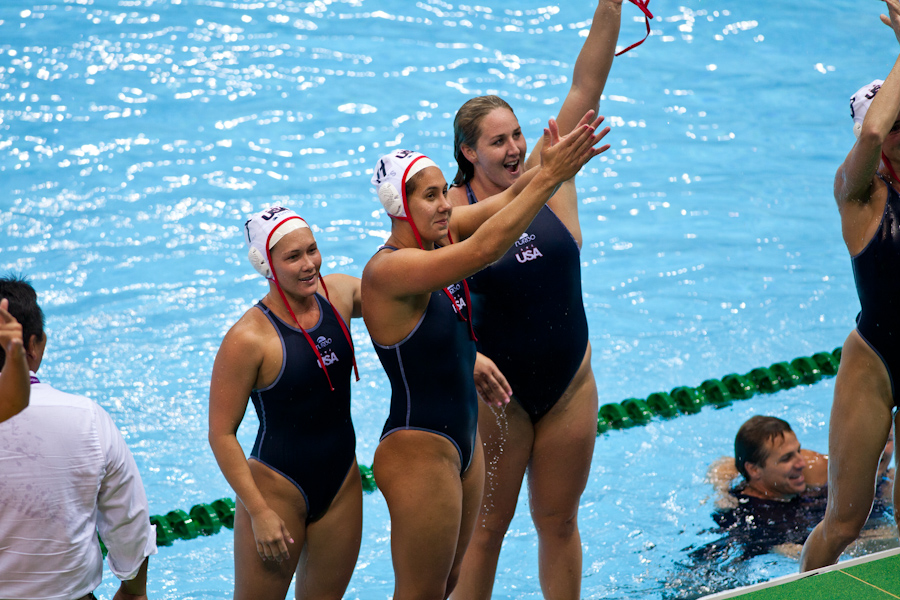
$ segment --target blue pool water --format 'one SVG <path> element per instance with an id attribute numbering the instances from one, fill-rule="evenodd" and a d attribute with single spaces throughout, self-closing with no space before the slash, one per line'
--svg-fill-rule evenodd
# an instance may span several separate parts
<path id="1" fill-rule="evenodd" d="M 111 412 L 137 457 L 154 515 L 232 494 L 206 444 L 208 379 L 223 332 L 266 290 L 247 264 L 240 227 L 246 215 L 273 202 L 289 204 L 315 225 L 327 272 L 359 273 L 390 227 L 368 184 L 371 167 L 386 147 L 414 147 L 432 156 L 452 176 L 452 116 L 469 96 L 496 92 L 512 103 L 531 142 L 559 107 L 595 4 L 587 0 L 459 3 L 441 0 L 246 0 L 50 0 L 41 4 L 12 0 L 0 4 L 0 271 L 18 270 L 31 276 L 48 317 L 50 343 L 41 376 L 62 389 L 91 396 Z M 859 86 L 886 75 L 899 50 L 891 31 L 876 21 L 883 4 L 838 0 L 809 3 L 653 0 L 653 37 L 615 61 L 601 109 L 612 126 L 610 151 L 589 165 L 578 180 L 583 237 L 584 290 L 601 403 L 613 402 L 840 346 L 859 308 L 830 190 L 835 169 L 853 142 L 848 98 Z M 585 598 L 659 598 L 783 575 L 798 568 L 789 558 L 762 556 L 740 572 L 701 581 L 685 576 L 686 548 L 712 540 L 706 465 L 730 450 L 736 426 L 753 413 L 774 413 L 791 420 L 804 446 L 825 450 L 832 381 L 599 437 L 581 512 Z M 165 547 L 151 562 L 150 591 L 153 598 L 229 598 L 233 579 L 231 534 L 222 534 Z M 352 401 L 360 464 L 370 464 L 388 406 L 388 386 L 362 325 L 353 324 L 362 378 Z M 365 496 L 365 539 L 347 598 L 389 599 L 392 589 L 387 509 L 378 493 Z M 495 599 L 539 598 L 535 541 L 524 492 L 500 561 Z M 645 26 L 636 7 L 626 5 L 620 44 L 639 40 Z M 250 410 L 238 436 L 250 448 L 257 421 Z M 110 597 L 116 585 L 108 572 L 100 594 Z"/>

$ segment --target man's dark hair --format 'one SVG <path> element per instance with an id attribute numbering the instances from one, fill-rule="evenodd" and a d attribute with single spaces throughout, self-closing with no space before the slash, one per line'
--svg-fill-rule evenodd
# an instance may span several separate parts
<path id="1" fill-rule="evenodd" d="M 32 336 L 36 336 L 37 340 L 41 341 L 45 339 L 44 322 L 44 315 L 37 302 L 37 293 L 23 275 L 11 273 L 0 278 L 0 299 L 6 298 L 9 302 L 8 312 L 19 322 L 23 330 L 23 342 L 27 350 Z M 5 350 L 0 346 L 0 366 L 5 360 Z"/>
<path id="2" fill-rule="evenodd" d="M 756 465 L 763 466 L 767 457 L 765 446 L 766 442 L 780 437 L 783 438 L 786 432 L 792 432 L 790 425 L 785 421 L 779 418 L 770 416 L 757 415 L 752 417 L 743 424 L 738 431 L 735 438 L 735 466 L 745 479 L 750 480 L 744 464 L 748 462 Z"/>

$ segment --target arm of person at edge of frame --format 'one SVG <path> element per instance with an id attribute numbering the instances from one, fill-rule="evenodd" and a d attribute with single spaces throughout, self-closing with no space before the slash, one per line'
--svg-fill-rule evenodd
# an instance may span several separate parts
<path id="1" fill-rule="evenodd" d="M 0 302 L 0 341 L 5 353 L 5 359 L 3 367 L 0 371 L 0 423 L 20 412 L 29 405 L 30 393 L 30 377 L 24 349 L 22 327 L 18 322 L 8 311 L 8 300 L 4 298 Z"/>
<path id="2" fill-rule="evenodd" d="M 575 127 L 581 115 L 590 110 L 598 111 L 601 97 L 615 56 L 616 44 L 619 35 L 622 7 L 622 0 L 599 0 L 587 38 L 576 60 L 572 77 L 572 84 L 556 119 L 561 134 L 565 135 Z M 536 165 L 539 160 L 542 140 L 538 140 L 526 161 L 526 169 Z"/>
<path id="3" fill-rule="evenodd" d="M 211 379 L 209 417 L 209 442 L 221 471 L 250 515 L 258 553 L 263 560 L 271 559 L 280 562 L 289 557 L 287 542 L 293 543 L 291 536 L 280 516 L 270 508 L 254 481 L 248 462 L 236 437 L 236 433 L 244 416 L 250 394 L 255 384 L 263 363 L 262 336 L 255 334 L 249 311 L 226 333 L 215 359 Z"/>
<path id="4" fill-rule="evenodd" d="M 120 586 L 114 595 L 113 600 L 147 600 L 146 587 L 149 556 L 144 560 L 137 574 L 133 579 L 121 581 Z"/>
<path id="5" fill-rule="evenodd" d="M 333 273 L 323 277 L 329 292 L 330 301 L 335 305 L 348 326 L 351 318 L 358 318 L 362 317 L 361 283 L 358 277 L 340 273 Z M 324 296 L 324 290 L 321 291 Z"/>
<path id="6" fill-rule="evenodd" d="M 453 219 L 451 219 L 451 232 L 454 242 L 462 241 L 475 234 L 480 226 L 510 203 L 522 192 L 526 189 L 536 175 L 544 166 L 543 165 L 527 170 L 510 188 L 476 203 L 458 206 L 453 209 Z M 606 144 L 597 149 L 593 147 L 609 133 L 610 127 L 605 127 L 597 134 L 597 129 L 604 120 L 603 116 L 594 117 L 594 110 L 589 110 L 583 116 L 577 127 L 564 136 L 560 137 L 554 119 L 547 122 L 551 129 L 545 129 L 545 137 L 549 140 L 554 137 L 558 139 L 552 146 L 566 145 L 580 136 L 586 126 L 594 136 L 582 158 L 583 162 L 575 173 L 597 155 L 609 149 L 610 145 Z M 551 196 L 562 182 L 559 181 Z"/>
<path id="7" fill-rule="evenodd" d="M 900 57 L 899 55 L 890 72 L 866 113 L 858 139 L 837 171 L 834 183 L 834 195 L 841 213 L 848 206 L 865 209 L 876 192 L 878 179 L 876 175 L 881 158 L 882 145 L 897 119 L 900 108 Z M 896 0 L 883 0 L 887 5 L 890 17 L 881 14 L 881 20 L 890 26 L 900 42 L 900 3 Z M 866 214 L 872 209 L 860 215 L 867 223 L 874 215 Z"/>

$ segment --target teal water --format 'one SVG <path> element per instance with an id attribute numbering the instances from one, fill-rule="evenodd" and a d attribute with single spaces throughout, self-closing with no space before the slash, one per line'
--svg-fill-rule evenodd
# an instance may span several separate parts
<path id="1" fill-rule="evenodd" d="M 452 176 L 452 118 L 457 107 L 474 94 L 497 93 L 512 103 L 531 142 L 559 107 L 595 4 L 586 0 L 459 3 L 434 0 L 257 1 L 70 0 L 36 4 L 13 0 L 0 5 L 0 271 L 18 270 L 32 277 L 48 317 L 50 340 L 42 375 L 55 386 L 95 398 L 112 413 L 137 457 L 154 515 L 231 494 L 206 444 L 207 394 L 212 361 L 223 333 L 266 289 L 246 262 L 240 227 L 246 215 L 273 202 L 288 204 L 314 224 L 326 260 L 322 271 L 358 274 L 390 227 L 368 183 L 372 165 L 386 148 L 408 146 L 429 153 Z M 667 3 L 653 0 L 653 36 L 643 45 L 616 60 L 600 110 L 612 125 L 611 150 L 588 166 L 578 180 L 584 236 L 583 281 L 601 403 L 619 401 L 839 346 L 852 327 L 858 304 L 831 194 L 833 173 L 853 142 L 848 98 L 859 86 L 886 75 L 899 50 L 895 38 L 876 18 L 884 4 L 841 1 L 787 5 L 769 0 Z M 677 577 L 686 547 L 712 540 L 705 470 L 711 460 L 730 451 L 735 428 L 752 413 L 777 413 L 791 421 L 806 447 L 825 450 L 832 383 L 826 382 L 599 438 L 581 513 L 585 598 L 655 598 L 703 586 Z M 151 562 L 150 591 L 155 598 L 228 598 L 232 583 L 231 535 L 222 534 L 161 549 Z M 360 463 L 370 464 L 387 410 L 388 384 L 361 324 L 352 326 L 363 380 L 355 386 L 353 405 Z M 392 588 L 387 510 L 379 494 L 365 499 L 365 539 L 347 598 L 389 598 Z M 524 495 L 500 561 L 495 598 L 539 598 L 535 538 Z M 741 577 L 757 581 L 797 570 L 790 559 L 763 556 Z M 640 12 L 627 4 L 620 45 L 644 35 Z M 251 409 L 239 434 L 245 449 L 251 447 L 257 423 Z M 111 596 L 114 584 L 108 572 L 100 594 Z"/>

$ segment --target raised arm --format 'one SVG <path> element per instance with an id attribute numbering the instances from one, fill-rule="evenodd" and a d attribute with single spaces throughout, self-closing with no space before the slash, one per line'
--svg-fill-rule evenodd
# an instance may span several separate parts
<path id="1" fill-rule="evenodd" d="M 893 133 L 900 111 L 900 57 L 899 55 L 889 74 L 866 112 L 859 138 L 836 173 L 834 185 L 834 193 L 839 209 L 843 210 L 848 203 L 856 203 L 867 204 L 871 199 L 875 189 L 876 175 L 881 159 L 882 146 L 889 134 Z M 887 4 L 889 16 L 881 16 L 882 21 L 891 27 L 900 42 L 900 3 L 896 0 L 882 0 Z"/>
<path id="2" fill-rule="evenodd" d="M 502 192 L 473 204 L 460 205 L 453 209 L 452 232 L 455 241 L 460 241 L 468 238 L 489 218 L 495 214 L 519 195 L 524 190 L 541 168 L 539 164 L 530 169 L 516 180 L 514 184 Z M 595 132 L 605 119 L 602 115 L 594 119 L 594 110 L 588 110 L 583 114 L 577 127 L 590 126 Z M 595 134 L 598 140 L 603 139 L 611 130 L 607 127 Z M 608 149 L 610 145 L 605 145 L 596 150 L 601 153 Z M 558 128 L 554 122 L 555 129 L 551 132 L 551 136 L 557 136 Z"/>
<path id="3" fill-rule="evenodd" d="M 30 378 L 22 338 L 22 327 L 18 322 L 8 311 L 8 300 L 3 298 L 0 302 L 0 344 L 5 354 L 4 364 L 0 373 L 0 422 L 12 417 L 28 406 L 30 393 Z"/>
<path id="4" fill-rule="evenodd" d="M 569 179 L 587 162 L 607 147 L 594 148 L 601 138 L 591 127 L 586 125 L 554 144 L 551 140 L 559 135 L 552 120 L 549 129 L 545 129 L 544 137 L 547 148 L 542 154 L 542 167 L 517 197 L 478 227 L 467 240 L 432 251 L 405 249 L 394 252 L 390 260 L 378 260 L 374 275 L 379 289 L 377 296 L 398 299 L 439 290 L 471 275 L 500 258 L 526 228 L 560 183 Z M 469 206 L 453 209 L 463 212 L 463 220 L 467 220 L 465 215 Z M 471 230 L 473 223 L 468 223 L 465 228 Z M 373 266 L 371 261 L 366 271 Z"/>
<path id="5" fill-rule="evenodd" d="M 263 361 L 262 341 L 253 331 L 249 316 L 245 315 L 225 336 L 215 359 L 210 387 L 209 422 L 209 442 L 220 469 L 251 517 L 252 526 L 259 553 L 265 559 L 274 559 L 280 562 L 288 557 L 287 541 L 292 541 L 283 521 L 269 506 L 255 483 L 244 452 L 236 438 L 236 434 L 244 415 L 253 388 Z"/>
<path id="6" fill-rule="evenodd" d="M 572 84 L 556 119 L 560 133 L 564 135 L 570 132 L 588 110 L 598 111 L 599 104 L 613 61 L 621 22 L 622 0 L 599 0 L 587 38 L 576 60 L 572 77 Z M 538 163 L 542 142 L 538 141 L 530 154 L 525 167 L 530 168 Z"/>

